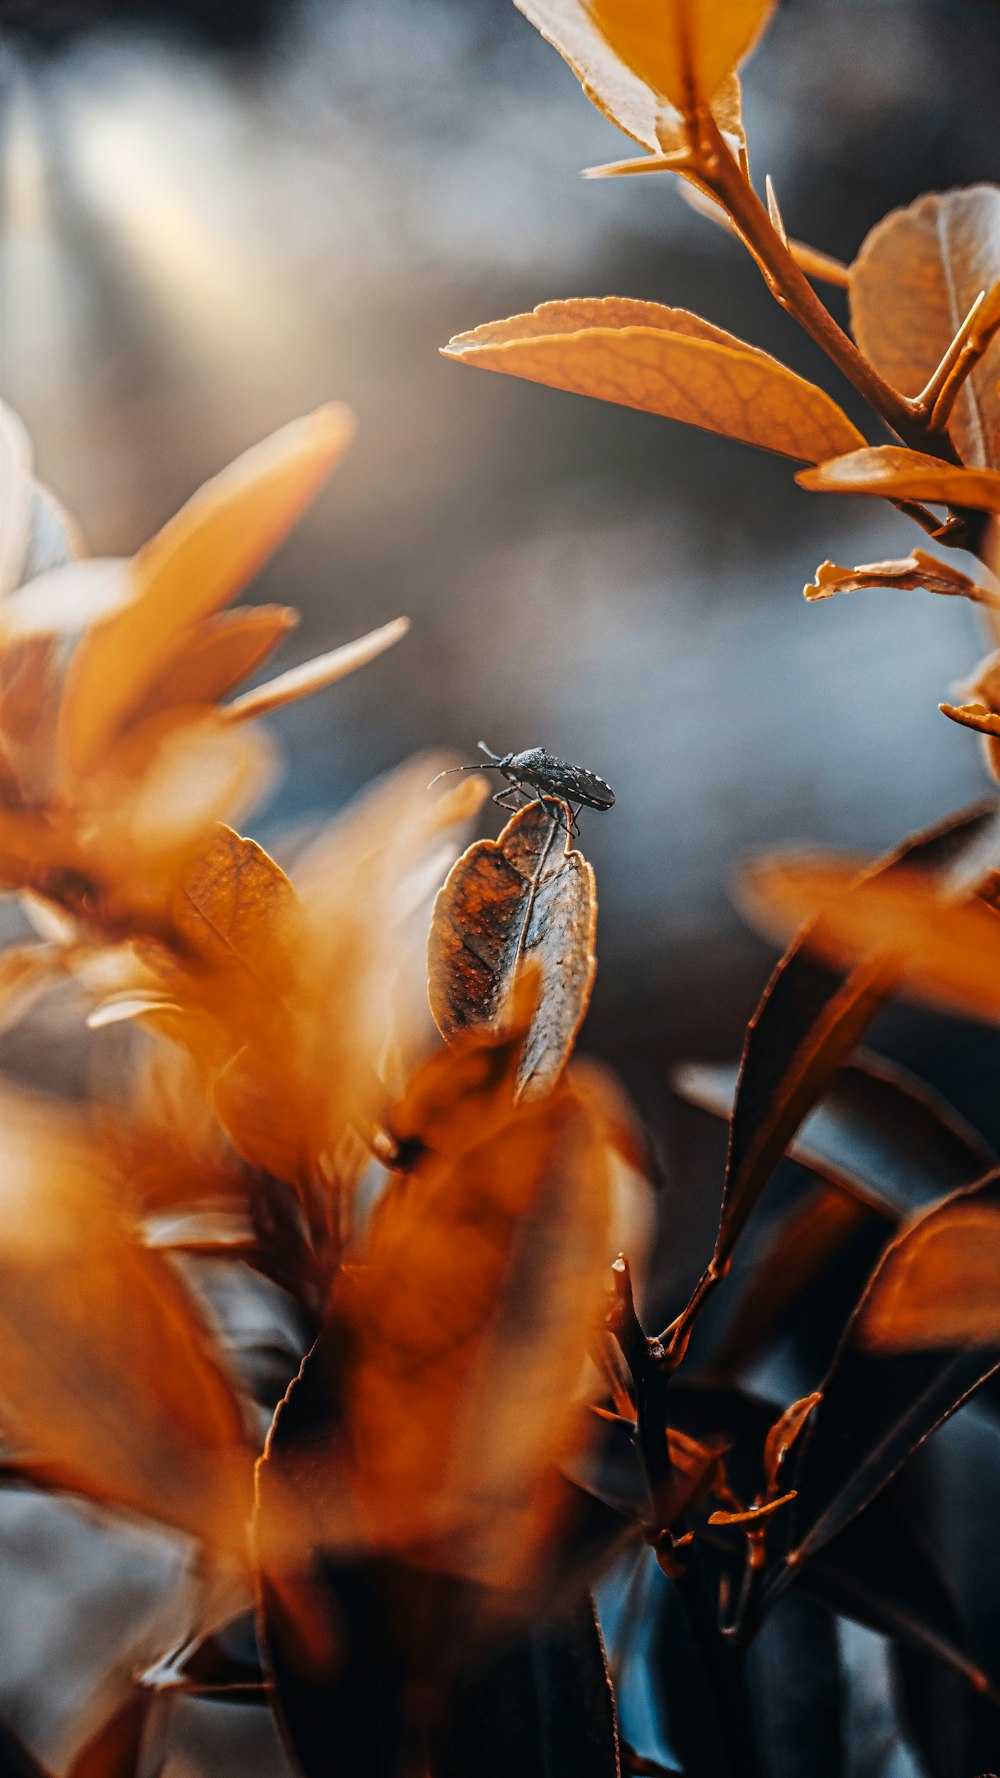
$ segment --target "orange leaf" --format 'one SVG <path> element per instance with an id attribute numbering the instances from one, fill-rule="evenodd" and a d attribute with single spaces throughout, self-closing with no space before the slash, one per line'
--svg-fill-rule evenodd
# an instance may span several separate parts
<path id="1" fill-rule="evenodd" d="M 810 919 L 819 922 L 808 938 L 809 945 L 838 965 L 879 958 L 899 972 L 901 989 L 919 1000 L 991 1020 L 1000 1019 L 1000 915 L 979 899 L 948 900 L 928 874 L 903 868 L 859 881 L 864 861 L 827 855 L 807 856 L 800 854 L 775 855 L 752 865 L 743 878 L 747 902 L 765 927 L 786 930 Z"/>
<path id="2" fill-rule="evenodd" d="M 440 1031 L 451 1042 L 459 1033 L 504 1022 L 512 989 L 527 957 L 540 969 L 539 1002 L 525 1046 L 521 1090 L 546 1091 L 564 1067 L 588 1005 L 596 969 L 595 940 L 597 905 L 593 869 L 580 853 L 571 849 L 549 805 L 536 800 L 514 814 L 497 841 L 479 840 L 458 859 L 436 899 L 428 945 L 428 987 L 431 1010 Z"/>
<path id="3" fill-rule="evenodd" d="M 370 662 L 402 638 L 409 631 L 409 619 L 400 617 L 352 642 L 307 661 L 272 680 L 244 694 L 222 710 L 223 719 L 230 722 L 247 721 L 270 713 L 333 684 Z"/>
<path id="4" fill-rule="evenodd" d="M 766 354 L 692 314 L 653 303 L 607 298 L 548 303 L 532 311 L 455 336 L 444 352 L 462 362 L 652 412 L 810 462 L 863 444 L 862 436 L 828 395 Z"/>
<path id="5" fill-rule="evenodd" d="M 617 56 L 654 92 L 688 116 L 698 103 L 711 101 L 724 81 L 752 50 L 773 9 L 773 0 L 666 0 L 665 4 L 651 5 L 649 0 L 589 0 L 588 12 Z"/>
<path id="6" fill-rule="evenodd" d="M 63 1482 L 94 1498 L 148 1515 L 238 1555 L 243 1547 L 251 1481 L 251 1456 L 238 1406 L 187 1293 L 163 1258 L 138 1244 L 121 1218 L 105 1164 L 73 1119 L 11 1097 L 4 1104 L 4 1145 L 0 1184 L 3 1212 L 0 1252 L 0 1327 L 4 1352 L 0 1405 L 6 1433 L 31 1458 L 56 1465 Z"/>
<path id="7" fill-rule="evenodd" d="M 283 428 L 240 458 L 200 490 L 133 560 L 131 601 L 85 637 L 70 664 L 61 712 L 60 749 L 68 773 L 84 776 L 115 736 L 139 711 L 151 686 L 185 650 L 191 628 L 228 602 L 284 536 L 319 489 L 349 441 L 352 424 L 347 409 L 333 404 Z"/>
<path id="8" fill-rule="evenodd" d="M 687 147 L 682 114 L 662 97 L 619 53 L 595 16 L 597 9 L 575 0 L 514 0 L 522 12 L 567 61 L 591 102 L 616 126 L 651 150 L 662 152 L 671 147 L 684 152 Z M 739 82 L 727 69 L 711 94 L 712 110 L 721 129 L 732 137 L 737 147 L 743 142 Z"/>
<path id="9" fill-rule="evenodd" d="M 574 1398 L 587 1341 L 600 1320 L 608 1260 L 607 1185 L 603 1160 L 581 1103 L 567 1091 L 507 1112 L 481 1146 L 466 1147 L 467 1116 L 460 1100 L 455 1107 L 458 1149 L 451 1149 L 446 1111 L 435 1119 L 437 1142 L 408 1180 L 392 1184 L 375 1217 L 361 1266 L 345 1277 L 339 1312 L 350 1332 L 355 1358 L 345 1385 L 355 1503 L 373 1541 L 419 1541 L 450 1534 L 439 1559 L 449 1570 L 501 1585 L 530 1579 L 527 1563 L 536 1546 L 541 1489 L 548 1468 L 567 1447 L 577 1422 Z"/>
<path id="10" fill-rule="evenodd" d="M 887 216 L 869 233 L 850 271 L 851 316 L 857 343 L 888 381 L 910 398 L 921 393 L 980 292 L 990 292 L 1000 279 L 1000 188 L 986 184 L 940 194 L 930 194 Z M 983 467 L 1000 465 L 1000 336 L 973 369 L 951 415 L 949 427 L 963 461 Z"/>
<path id="11" fill-rule="evenodd" d="M 906 1227 L 876 1274 L 856 1325 L 861 1343 L 886 1353 L 1000 1342 L 1000 1208 L 992 1202 L 971 1200 L 960 1194 Z"/>
<path id="12" fill-rule="evenodd" d="M 251 675 L 299 622 L 298 613 L 291 608 L 273 605 L 237 609 L 210 617 L 191 631 L 183 653 L 151 687 L 142 707 L 145 714 L 186 705 L 210 705 L 216 703 L 244 679 Z"/>
<path id="13" fill-rule="evenodd" d="M 1000 471 L 953 466 L 933 457 L 900 447 L 884 446 L 856 450 L 797 473 L 796 480 L 809 490 L 885 497 L 889 499 L 915 500 L 1000 513 Z"/>
<path id="14" fill-rule="evenodd" d="M 958 570 L 917 548 L 908 558 L 867 564 L 849 568 L 825 560 L 817 570 L 815 580 L 804 587 L 804 597 L 811 602 L 820 601 L 840 592 L 847 593 L 870 587 L 894 587 L 906 590 L 920 589 L 944 596 L 963 596 L 974 602 L 990 605 L 1000 604 L 1000 596 L 980 586 Z"/>

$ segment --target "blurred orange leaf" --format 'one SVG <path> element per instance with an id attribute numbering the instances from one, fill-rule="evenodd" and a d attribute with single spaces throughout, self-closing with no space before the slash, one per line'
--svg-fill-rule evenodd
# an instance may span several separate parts
<path id="1" fill-rule="evenodd" d="M 221 714 L 227 722 L 251 720 L 270 713 L 332 684 L 368 663 L 405 636 L 409 628 L 409 619 L 401 617 L 343 646 L 307 661 L 259 687 L 254 688 L 223 708 Z"/>
<path id="2" fill-rule="evenodd" d="M 0 1314 L 4 1359 L 0 1390 L 0 1413 L 7 1436 L 32 1459 L 55 1465 L 63 1484 L 101 1501 L 148 1515 L 235 1554 L 243 1552 L 251 1475 L 251 1455 L 237 1402 L 213 1352 L 212 1343 L 177 1276 L 160 1256 L 138 1244 L 114 1199 L 121 1188 L 73 1118 L 9 1097 L 5 1100 L 0 1189 L 4 1210 L 0 1250 Z"/>
<path id="3" fill-rule="evenodd" d="M 899 972 L 899 989 L 921 1000 L 990 1020 L 1000 1018 L 1000 915 L 979 899 L 946 899 L 933 878 L 921 871 L 901 869 L 860 880 L 864 861 L 821 854 L 815 855 L 775 854 L 748 867 L 743 879 L 745 899 L 764 927 L 785 932 L 806 921 L 818 922 L 808 935 L 809 945 L 838 965 L 878 959 Z"/>
<path id="4" fill-rule="evenodd" d="M 479 840 L 458 859 L 437 897 L 428 944 L 428 988 L 432 1013 L 442 1034 L 451 1042 L 463 1031 L 492 1027 L 505 1019 L 514 981 L 527 958 L 540 969 L 540 991 L 522 1060 L 521 1090 L 547 1091 L 564 1067 L 588 1005 L 596 969 L 595 941 L 597 906 L 593 869 L 580 853 L 570 849 L 563 828 L 552 811 L 559 807 L 536 800 L 514 814 L 497 841 Z"/>
<path id="5" fill-rule="evenodd" d="M 826 560 L 817 568 L 815 580 L 804 587 L 804 597 L 812 603 L 839 594 L 872 587 L 892 587 L 908 590 L 918 589 L 945 596 L 963 596 L 974 602 L 992 605 L 1000 604 L 1000 595 L 982 587 L 955 568 L 917 548 L 909 557 L 847 568 Z"/>
<path id="6" fill-rule="evenodd" d="M 87 634 L 71 661 L 63 699 L 60 728 L 61 756 L 71 777 L 85 775 L 124 724 L 137 714 L 148 691 L 168 666 L 185 652 L 191 627 L 225 605 L 288 531 L 330 472 L 349 441 L 353 426 L 347 409 L 334 403 L 288 426 L 248 452 L 202 488 L 134 559 L 130 601 Z"/>
<path id="7" fill-rule="evenodd" d="M 646 302 L 609 298 L 547 303 L 532 311 L 455 336 L 444 352 L 458 361 L 652 412 L 812 463 L 863 444 L 862 436 L 830 397 L 767 354 L 686 311 Z"/>
<path id="8" fill-rule="evenodd" d="M 191 631 L 182 654 L 151 686 L 143 702 L 144 713 L 151 714 L 160 709 L 216 703 L 245 678 L 252 674 L 298 623 L 298 614 L 293 608 L 271 605 L 238 609 L 210 616 Z"/>
<path id="9" fill-rule="evenodd" d="M 870 231 L 850 271 L 850 299 L 853 328 L 859 347 L 889 382 L 903 394 L 914 398 L 923 390 L 980 292 L 991 292 L 1000 278 L 1000 188 L 986 184 L 922 197 L 907 208 L 890 213 Z M 964 462 L 982 467 L 1000 466 L 1000 338 L 995 338 L 971 373 L 953 408 L 949 428 Z"/>
<path id="10" fill-rule="evenodd" d="M 884 1352 L 901 1352 L 982 1343 L 1000 1344 L 1000 1208 L 993 1202 L 959 1194 L 904 1229 L 875 1276 L 858 1318 L 857 1333 L 860 1344 Z"/>
<path id="11" fill-rule="evenodd" d="M 1000 471 L 953 466 L 937 458 L 895 446 L 858 449 L 797 473 L 796 480 L 809 490 L 885 497 L 889 499 L 914 500 L 1000 512 Z"/>

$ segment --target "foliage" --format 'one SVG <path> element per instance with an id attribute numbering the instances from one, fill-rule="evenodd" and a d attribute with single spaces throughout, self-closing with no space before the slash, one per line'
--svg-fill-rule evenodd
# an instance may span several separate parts
<path id="1" fill-rule="evenodd" d="M 1000 1650 L 968 1625 L 918 1490 L 925 1440 L 975 1392 L 991 1415 L 1000 1360 L 1000 1175 L 988 1145 L 929 1090 L 856 1048 L 880 1006 L 896 993 L 994 1022 L 1000 1018 L 997 803 L 963 810 L 876 863 L 795 853 L 757 861 L 743 887 L 754 916 L 792 938 L 749 1026 L 739 1069 L 685 1069 L 679 1090 L 731 1123 L 717 1242 L 690 1297 L 654 1336 L 640 1322 L 628 1256 L 617 1256 L 622 1198 L 645 1190 L 646 1159 L 634 1116 L 612 1077 L 571 1055 L 595 979 L 596 885 L 557 800 L 540 798 L 461 851 L 486 781 L 429 790 L 439 758 L 404 764 L 304 846 L 289 873 L 237 829 L 273 764 L 252 721 L 365 665 L 405 633 L 404 619 L 240 693 L 295 621 L 283 607 L 225 608 L 336 466 L 352 424 L 336 405 L 288 426 L 217 477 L 129 561 L 88 561 L 53 498 L 33 481 L 24 429 L 7 413 L 0 428 L 0 878 L 38 932 L 0 955 L 0 1018 L 10 1026 L 60 982 L 86 995 L 91 1028 L 122 1027 L 117 1101 L 62 1106 L 5 1085 L 0 1163 L 0 1401 L 7 1480 L 165 1526 L 193 1551 L 183 1617 L 83 1714 L 73 1773 L 108 1778 L 137 1771 L 156 1729 L 150 1705 L 181 1695 L 269 1705 L 304 1776 L 654 1773 L 676 1754 L 692 1777 L 846 1773 L 847 1735 L 838 1622 L 850 1618 L 888 1639 L 903 1730 L 931 1778 L 995 1764 L 1000 1746 Z M 517 0 L 599 106 L 644 152 L 595 174 L 670 173 L 749 250 L 771 291 L 869 406 L 874 444 L 827 391 L 696 314 L 618 297 L 564 300 L 458 335 L 450 359 L 649 411 L 791 457 L 806 489 L 884 497 L 941 545 L 980 556 L 976 578 L 918 548 L 890 563 L 819 567 L 806 598 L 878 586 L 964 597 L 992 613 L 992 516 L 1000 514 L 1000 193 L 987 185 L 922 199 L 878 224 L 849 268 L 788 237 L 773 189 L 752 186 L 737 70 L 768 24 L 771 0 Z M 281 1292 L 300 1332 L 277 1409 L 236 1373 L 199 1266 L 212 1262 Z M 951 718 L 982 733 L 992 767 L 1000 760 L 1000 670 L 993 656 Z M 746 1237 L 785 1155 L 801 1168 L 763 1243 Z M 638 1666 L 656 1703 L 648 1747 L 632 1743 L 628 1702 Z M 760 1363 L 783 1353 L 788 1401 L 760 1393 Z M 10 1768 L 38 1774 L 36 1757 L 6 1729 L 0 1752 Z M 843 329 L 813 284 L 847 287 L 852 331 Z M 610 1664 L 590 1591 L 598 1583 Z"/>

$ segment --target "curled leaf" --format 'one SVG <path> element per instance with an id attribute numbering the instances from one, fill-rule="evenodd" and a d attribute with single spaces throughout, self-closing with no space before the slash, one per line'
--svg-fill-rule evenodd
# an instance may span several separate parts
<path id="1" fill-rule="evenodd" d="M 986 184 L 922 197 L 908 207 L 891 213 L 871 230 L 850 270 L 850 299 L 853 328 L 859 347 L 891 384 L 907 397 L 919 395 L 948 349 L 979 292 L 990 292 L 1000 278 L 1000 188 Z M 967 379 L 950 417 L 949 428 L 964 462 L 982 467 L 1000 466 L 1000 339 L 994 339 Z"/>
<path id="2" fill-rule="evenodd" d="M 896 446 L 880 446 L 855 450 L 797 473 L 796 480 L 804 487 L 814 491 L 876 496 L 896 500 L 921 501 L 1000 513 L 1000 473 L 991 469 L 967 468 L 951 465 L 935 457 Z"/>
<path id="3" fill-rule="evenodd" d="M 833 453 L 851 452 L 864 441 L 858 431 L 827 394 L 763 352 L 690 313 L 654 303 L 608 298 L 546 303 L 532 311 L 455 336 L 443 351 L 457 361 L 655 413 L 795 458 L 817 462 Z"/>
<path id="4" fill-rule="evenodd" d="M 853 568 L 843 567 L 828 560 L 819 565 L 814 581 L 804 587 L 806 601 L 814 602 L 828 598 L 837 593 L 848 593 L 871 587 L 892 587 L 908 590 L 919 589 L 945 596 L 962 596 L 974 603 L 1000 605 L 1000 596 L 982 587 L 955 568 L 917 548 L 908 558 L 860 565 Z"/>
<path id="5" fill-rule="evenodd" d="M 234 687 L 255 671 L 297 624 L 299 614 L 291 608 L 271 605 L 239 609 L 212 615 L 193 630 L 183 653 L 151 687 L 142 705 L 146 714 L 173 707 L 217 703 Z"/>
<path id="6" fill-rule="evenodd" d="M 432 1013 L 442 1034 L 451 1042 L 462 1032 L 495 1028 L 506 1016 L 512 988 L 525 961 L 537 964 L 541 976 L 537 1009 L 524 1050 L 520 1079 L 521 1091 L 545 1092 L 563 1069 L 588 1005 L 596 969 L 595 940 L 597 905 L 593 869 L 580 853 L 570 848 L 558 819 L 558 806 L 538 800 L 517 811 L 497 840 L 479 840 L 458 859 L 436 900 L 428 945 L 429 993 Z"/>
<path id="7" fill-rule="evenodd" d="M 766 1487 L 769 1493 L 774 1489 L 781 1466 L 804 1429 L 809 1417 L 821 1399 L 820 1392 L 814 1392 L 790 1404 L 770 1430 L 764 1446 L 764 1474 Z"/>

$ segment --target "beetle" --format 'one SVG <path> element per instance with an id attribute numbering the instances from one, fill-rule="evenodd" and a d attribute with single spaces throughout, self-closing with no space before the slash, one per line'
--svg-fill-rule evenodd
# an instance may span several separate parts
<path id="1" fill-rule="evenodd" d="M 501 756 L 494 753 L 482 740 L 476 744 L 488 759 L 488 763 L 448 768 L 450 772 L 477 770 L 498 770 L 509 782 L 509 788 L 492 797 L 494 803 L 507 810 L 518 807 L 506 800 L 513 794 L 544 803 L 546 798 L 556 798 L 566 804 L 569 816 L 568 831 L 575 833 L 580 807 L 585 806 L 605 812 L 615 804 L 615 795 L 605 781 L 592 772 L 559 759 L 540 746 Z M 438 774 L 432 783 L 447 775 L 448 771 Z M 526 786 L 535 792 L 534 798 L 529 796 Z"/>

